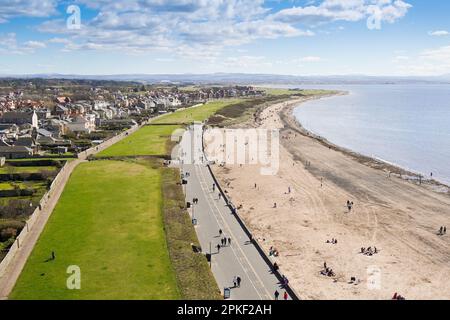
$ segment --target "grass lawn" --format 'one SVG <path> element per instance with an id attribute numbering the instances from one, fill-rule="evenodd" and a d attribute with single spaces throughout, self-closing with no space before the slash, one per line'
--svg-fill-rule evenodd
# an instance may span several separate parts
<path id="1" fill-rule="evenodd" d="M 179 126 L 176 125 L 172 126 L 146 126 L 140 129 L 126 138 L 103 151 L 99 153 L 96 157 L 109 157 L 132 156 L 159 155 L 164 155 L 167 153 L 166 148 L 166 144 L 171 135 Z"/>
<path id="2" fill-rule="evenodd" d="M 186 123 L 191 123 L 195 121 L 203 121 L 207 119 L 212 115 L 224 107 L 228 105 L 237 103 L 242 101 L 244 99 L 228 99 L 224 100 L 209 102 L 205 105 L 198 107 L 191 108 L 172 113 L 165 116 L 157 119 L 152 122 L 156 124 L 173 123 L 177 123 L 181 124 Z"/>
<path id="3" fill-rule="evenodd" d="M 190 123 L 194 121 L 203 121 L 224 107 L 242 101 L 242 99 L 227 99 L 208 103 L 202 106 L 183 110 L 165 115 L 153 121 L 152 124 L 173 124 L 175 125 L 147 126 L 140 129 L 126 138 L 96 155 L 96 157 L 142 156 L 151 155 L 155 156 L 166 155 L 171 152 L 167 148 L 170 137 L 175 130 L 182 127 L 182 123 Z"/>
<path id="4" fill-rule="evenodd" d="M 151 167 L 148 161 L 141 160 L 131 161 L 96 161 L 80 164 L 75 170 L 60 200 L 35 247 L 10 297 L 12 299 L 178 299 L 180 295 L 175 276 L 169 258 L 164 231 L 161 209 L 162 204 L 161 175 L 159 170 Z M 81 290 L 70 290 L 66 289 L 67 267 L 75 264 L 81 268 Z M 56 255 L 56 260 L 46 262 L 53 250 Z"/>

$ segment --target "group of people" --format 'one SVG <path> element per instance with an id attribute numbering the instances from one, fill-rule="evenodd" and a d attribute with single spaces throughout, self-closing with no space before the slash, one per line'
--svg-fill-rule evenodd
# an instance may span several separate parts
<path id="1" fill-rule="evenodd" d="M 231 238 L 223 237 L 221 240 L 221 246 L 223 247 L 232 245 L 231 244 Z"/>
<path id="2" fill-rule="evenodd" d="M 328 239 L 326 243 L 329 244 L 337 244 L 338 242 L 338 240 L 334 238 L 333 237 L 331 241 L 329 240 Z"/>
<path id="3" fill-rule="evenodd" d="M 232 238 L 223 236 L 223 230 L 221 229 L 219 229 L 219 237 L 221 237 L 221 243 L 216 246 L 218 254 L 220 251 L 221 247 L 231 246 L 231 239 Z"/>
<path id="4" fill-rule="evenodd" d="M 363 246 L 361 249 L 361 253 L 368 256 L 372 256 L 376 254 L 378 254 L 378 250 L 375 246 L 372 250 L 372 247 L 364 248 Z"/>
<path id="5" fill-rule="evenodd" d="M 325 276 L 332 277 L 336 276 L 335 275 L 334 271 L 330 268 L 328 267 L 326 262 L 324 262 L 324 268 L 320 273 Z"/>
<path id="6" fill-rule="evenodd" d="M 347 206 L 348 212 L 351 212 L 353 208 L 354 204 L 354 203 L 349 200 L 347 200 Z"/>
<path id="7" fill-rule="evenodd" d="M 406 298 L 402 296 L 397 293 L 396 292 L 392 298 L 392 300 L 406 300 Z"/>
<path id="8" fill-rule="evenodd" d="M 438 233 L 440 236 L 445 235 L 447 230 L 446 226 L 441 226 L 439 230 L 439 233 Z"/>
<path id="9" fill-rule="evenodd" d="M 278 290 L 276 290 L 274 294 L 275 300 L 279 300 L 279 298 L 280 294 Z M 289 296 L 287 292 L 285 291 L 284 290 L 283 298 L 284 300 L 288 300 Z"/>
<path id="10" fill-rule="evenodd" d="M 278 257 L 279 255 L 279 254 L 278 250 L 273 247 L 270 247 L 269 252 L 269 256 L 271 256 Z"/>

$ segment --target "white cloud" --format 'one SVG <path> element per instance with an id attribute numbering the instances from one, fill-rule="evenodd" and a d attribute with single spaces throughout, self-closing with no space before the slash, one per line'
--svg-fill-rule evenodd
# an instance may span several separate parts
<path id="1" fill-rule="evenodd" d="M 387 22 L 392 23 L 405 16 L 412 6 L 402 0 L 326 0 L 318 5 L 311 5 L 303 7 L 295 7 L 282 10 L 273 16 L 277 20 L 289 23 L 309 25 L 318 25 L 324 23 L 338 21 L 343 21 L 354 22 L 373 17 L 377 19 L 381 22 Z"/>
<path id="2" fill-rule="evenodd" d="M 306 57 L 302 57 L 298 59 L 298 62 L 318 62 L 322 61 L 322 58 L 317 56 L 304 56 Z"/>
<path id="3" fill-rule="evenodd" d="M 439 30 L 435 31 L 430 31 L 429 34 L 431 36 L 446 36 L 450 34 L 448 31 L 444 30 Z"/>
<path id="4" fill-rule="evenodd" d="M 47 47 L 45 43 L 44 42 L 36 41 L 28 41 L 24 43 L 24 47 L 31 49 L 38 49 L 45 48 Z"/>
<path id="5" fill-rule="evenodd" d="M 428 49 L 423 51 L 415 57 L 411 57 L 408 59 L 401 60 L 397 60 L 397 67 L 403 74 L 408 75 L 416 75 L 425 76 L 440 75 L 450 73 L 450 46 L 443 46 L 443 47 L 432 49 Z"/>
<path id="6" fill-rule="evenodd" d="M 51 15 L 56 13 L 57 0 L 0 0 L 0 23 L 4 23 L 13 18 L 22 16 L 29 17 L 47 17 Z"/>
<path id="7" fill-rule="evenodd" d="M 45 43 L 37 41 L 28 41 L 24 43 L 19 43 L 15 33 L 9 33 L 7 34 L 0 34 L 0 53 L 7 54 L 19 54 L 34 53 L 36 49 L 41 49 L 46 47 Z"/>
<path id="8" fill-rule="evenodd" d="M 244 69 L 266 67 L 271 67 L 273 64 L 265 59 L 267 58 L 263 56 L 250 56 L 246 55 L 248 56 L 230 57 L 226 58 L 222 63 L 222 65 L 228 68 Z"/>

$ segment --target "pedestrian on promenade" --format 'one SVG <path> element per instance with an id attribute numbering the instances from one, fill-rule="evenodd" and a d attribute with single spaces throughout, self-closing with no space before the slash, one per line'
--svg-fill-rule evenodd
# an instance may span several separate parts
<path id="1" fill-rule="evenodd" d="M 219 244 L 217 244 L 217 253 L 221 253 L 220 252 L 221 245 Z"/>
<path id="2" fill-rule="evenodd" d="M 221 237 L 223 233 L 222 229 L 219 229 L 219 234 Z"/>
<path id="3" fill-rule="evenodd" d="M 288 296 L 289 297 L 286 291 L 284 293 L 284 300 L 288 300 Z"/>
<path id="4" fill-rule="evenodd" d="M 218 198 L 220 201 L 222 196 L 220 192 L 218 195 Z"/>
<path id="5" fill-rule="evenodd" d="M 278 300 L 279 296 L 279 293 L 277 289 L 274 294 L 275 300 Z"/>
<path id="6" fill-rule="evenodd" d="M 237 286 L 240 287 L 241 283 L 241 278 L 238 276 L 236 280 L 237 280 Z"/>
<path id="7" fill-rule="evenodd" d="M 214 182 L 212 188 L 213 188 L 213 192 L 215 192 L 216 186 Z"/>
<path id="8" fill-rule="evenodd" d="M 275 262 L 273 265 L 273 269 L 275 272 L 279 270 L 279 267 L 277 263 Z"/>
<path id="9" fill-rule="evenodd" d="M 237 286 L 237 277 L 235 276 L 234 275 L 233 280 L 234 288 L 238 287 Z"/>
<path id="10" fill-rule="evenodd" d="M 231 246 L 231 239 L 229 236 L 228 241 L 228 245 Z"/>

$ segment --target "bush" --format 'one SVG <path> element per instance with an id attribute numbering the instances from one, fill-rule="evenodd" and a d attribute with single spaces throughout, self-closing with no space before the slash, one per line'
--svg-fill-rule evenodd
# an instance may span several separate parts
<path id="1" fill-rule="evenodd" d="M 0 241 L 3 242 L 8 240 L 12 238 L 15 239 L 18 234 L 18 229 L 9 227 L 2 230 L 0 230 Z"/>
<path id="2" fill-rule="evenodd" d="M 35 206 L 33 203 L 30 207 L 30 200 L 15 199 L 13 200 L 8 201 L 7 205 L 1 206 L 0 207 L 0 218 L 3 219 L 10 218 L 14 218 L 26 216 L 30 216 L 33 212 L 35 208 Z"/>

